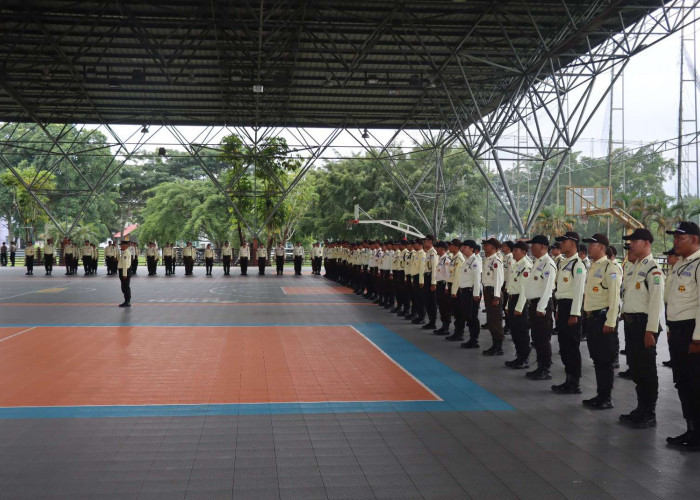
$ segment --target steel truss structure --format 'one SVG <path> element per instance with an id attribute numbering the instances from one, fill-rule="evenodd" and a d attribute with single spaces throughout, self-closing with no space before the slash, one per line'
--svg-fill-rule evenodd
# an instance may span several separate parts
<path id="1" fill-rule="evenodd" d="M 254 150 L 266 138 L 285 133 L 295 137 L 304 153 L 303 166 L 289 185 L 280 184 L 274 212 L 307 172 L 342 136 L 365 149 L 406 197 L 427 229 L 439 234 L 449 185 L 442 175 L 443 151 L 458 144 L 481 173 L 520 234 L 529 233 L 570 151 L 632 56 L 673 34 L 695 19 L 691 14 L 700 0 L 637 1 L 590 0 L 433 2 L 415 1 L 280 1 L 240 2 L 184 0 L 180 1 L 6 1 L 0 9 L 0 122 L 32 122 L 46 135 L 45 160 L 35 181 L 22 183 L 40 203 L 41 177 L 60 161 L 74 164 L 75 148 L 52 134 L 46 124 L 96 124 L 107 133 L 114 159 L 96 181 L 79 174 L 85 185 L 84 209 L 144 143 L 116 135 L 113 124 L 136 125 L 135 136 L 144 125 L 166 128 L 222 191 L 250 232 L 258 234 L 266 221 L 248 221 L 230 197 L 231 186 L 224 186 L 202 161 L 219 129 L 234 130 Z M 395 144 L 403 137 L 432 150 L 434 162 L 427 166 L 414 186 L 397 174 Z M 521 214 L 508 184 L 507 171 L 521 160 L 541 162 L 542 167 L 526 211 Z M 514 148 L 503 138 L 519 125 L 529 137 L 527 148 Z M 186 125 L 203 125 L 202 140 L 190 141 L 177 128 Z M 7 160 L 2 143 L 0 162 L 17 175 L 16 167 Z M 497 181 L 486 174 L 485 162 L 496 165 Z M 311 127 L 326 129 L 320 140 L 305 131 Z M 387 141 L 377 139 L 379 129 L 393 130 Z M 557 165 L 550 174 L 543 166 L 553 160 Z"/>

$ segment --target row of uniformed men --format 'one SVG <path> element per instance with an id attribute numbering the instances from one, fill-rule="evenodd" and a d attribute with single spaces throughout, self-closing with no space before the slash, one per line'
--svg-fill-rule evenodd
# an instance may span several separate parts
<path id="1" fill-rule="evenodd" d="M 696 273 L 700 263 L 700 230 L 694 223 L 682 222 L 672 232 L 678 261 L 673 267 L 667 280 L 651 253 L 652 233 L 644 228 L 629 235 L 628 259 L 623 270 L 614 258 L 607 238 L 599 233 L 582 241 L 576 232 L 568 232 L 556 239 L 562 252 L 552 260 L 548 238 L 540 235 L 526 241 L 499 243 L 496 239 L 483 240 L 484 258 L 479 255 L 479 245 L 472 240 L 433 244 L 431 236 L 422 241 L 339 243 L 328 246 L 327 267 L 329 276 L 355 288 L 385 307 L 393 305 L 395 295 L 397 305 L 393 310 L 417 324 L 423 321 L 423 311 L 428 311 L 428 322 L 422 328 L 435 328 L 434 303 L 438 302 L 442 326 L 432 332 L 437 335 L 448 335 L 451 320 L 456 329 L 446 340 L 462 340 L 465 323 L 470 327 L 470 339 L 461 347 L 478 348 L 479 325 L 477 315 L 482 293 L 485 300 L 487 323 L 494 344 L 484 355 L 502 355 L 503 329 L 501 307 L 505 307 L 506 319 L 516 350 L 516 358 L 505 365 L 513 369 L 528 368 L 531 342 L 537 353 L 537 369 L 525 374 L 533 380 L 551 380 L 551 339 L 555 319 L 566 377 L 565 382 L 551 387 L 556 394 L 580 394 L 581 360 L 579 345 L 582 337 L 586 338 L 596 374 L 597 395 L 582 402 L 591 409 L 613 408 L 612 397 L 614 366 L 619 349 L 617 330 L 620 313 L 624 324 L 627 357 L 633 379 L 637 386 L 638 406 L 632 412 L 620 416 L 620 421 L 638 429 L 656 426 L 655 406 L 658 395 L 655 346 L 660 330 L 660 317 L 665 299 L 672 368 L 688 430 L 680 436 L 667 438 L 669 444 L 687 449 L 700 449 L 700 398 L 700 290 Z M 579 254 L 580 241 L 588 242 L 592 264 Z M 407 310 L 407 296 L 412 306 Z"/>
<path id="2" fill-rule="evenodd" d="M 99 255 L 99 251 L 96 245 L 86 240 L 84 245 L 79 247 L 72 242 L 69 238 L 65 243 L 63 249 L 63 254 L 66 272 L 65 275 L 71 275 L 76 274 L 80 260 L 82 260 L 84 268 L 85 275 L 91 275 L 96 273 Z M 52 239 L 49 237 L 41 250 L 43 255 L 43 259 L 46 275 L 52 275 L 53 265 L 56 261 L 55 260 L 56 249 Z M 25 265 L 27 269 L 26 275 L 33 275 L 34 261 L 36 256 L 37 250 L 32 241 L 28 241 L 25 250 Z"/>

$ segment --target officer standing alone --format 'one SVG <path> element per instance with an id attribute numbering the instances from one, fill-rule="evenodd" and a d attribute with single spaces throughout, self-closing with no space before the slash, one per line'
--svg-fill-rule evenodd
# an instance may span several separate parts
<path id="1" fill-rule="evenodd" d="M 124 296 L 124 302 L 118 306 L 120 307 L 130 307 L 131 293 L 130 287 L 131 267 L 131 263 L 132 257 L 129 248 L 129 242 L 122 240 L 120 244 L 121 255 L 120 253 L 117 269 L 120 281 L 121 290 Z"/>

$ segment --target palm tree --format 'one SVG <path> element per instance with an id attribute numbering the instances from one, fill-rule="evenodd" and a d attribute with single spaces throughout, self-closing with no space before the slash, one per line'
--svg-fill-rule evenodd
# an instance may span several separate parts
<path id="1" fill-rule="evenodd" d="M 534 225 L 533 230 L 539 234 L 547 235 L 551 238 L 562 234 L 573 229 L 575 225 L 574 219 L 570 216 L 566 215 L 565 207 L 558 205 L 544 207 L 538 215 Z"/>

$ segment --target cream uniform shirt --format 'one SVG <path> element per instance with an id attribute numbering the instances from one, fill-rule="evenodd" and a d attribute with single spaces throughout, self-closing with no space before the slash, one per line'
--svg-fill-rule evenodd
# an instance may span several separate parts
<path id="1" fill-rule="evenodd" d="M 482 273 L 482 283 L 484 287 L 493 287 L 494 291 L 494 298 L 500 298 L 501 290 L 504 280 L 503 263 L 497 252 L 492 255 L 484 259 Z"/>
<path id="2" fill-rule="evenodd" d="M 173 247 L 169 246 L 167 246 L 163 248 L 162 251 L 163 258 L 168 257 L 172 257 L 173 255 Z"/>
<path id="3" fill-rule="evenodd" d="M 118 262 L 118 269 L 122 277 L 127 277 L 129 270 L 131 266 L 131 261 L 132 257 L 129 248 L 122 251 Z"/>
<path id="4" fill-rule="evenodd" d="M 423 267 L 422 271 L 419 276 L 419 284 L 424 285 L 424 273 L 431 273 L 431 286 L 437 284 L 437 279 L 435 269 L 438 256 L 436 251 L 434 247 L 431 247 L 428 252 L 424 252 L 423 263 Z"/>
<path id="5" fill-rule="evenodd" d="M 456 295 L 460 286 L 460 276 L 462 272 L 462 268 L 465 263 L 465 258 L 463 254 L 458 250 L 455 255 L 452 255 L 449 270 L 448 278 L 447 280 L 451 295 Z"/>
<path id="6" fill-rule="evenodd" d="M 278 257 L 282 257 L 285 255 L 285 251 L 284 247 L 279 246 L 275 248 L 275 255 Z"/>
<path id="7" fill-rule="evenodd" d="M 25 248 L 25 256 L 28 257 L 34 257 L 35 253 L 35 249 L 33 245 L 30 245 Z"/>
<path id="8" fill-rule="evenodd" d="M 463 256 L 464 262 L 460 269 L 458 288 L 473 288 L 474 292 L 474 296 L 480 296 L 482 273 L 482 260 L 475 254 L 473 254 L 467 258 L 460 251 L 459 253 Z"/>
<path id="9" fill-rule="evenodd" d="M 571 258 L 567 258 L 563 253 L 557 264 L 556 288 L 555 297 L 558 299 L 571 299 L 572 301 L 570 316 L 580 316 L 587 273 L 587 269 L 576 252 Z"/>
<path id="10" fill-rule="evenodd" d="M 52 244 L 45 244 L 43 249 L 44 255 L 53 255 L 54 253 L 54 245 Z"/>
<path id="11" fill-rule="evenodd" d="M 629 262 L 625 265 L 632 268 L 631 275 L 625 275 L 622 313 L 644 313 L 648 315 L 645 331 L 658 332 L 659 330 L 661 313 L 663 305 L 665 278 L 652 255 L 650 254 L 630 266 Z"/>
<path id="12" fill-rule="evenodd" d="M 608 308 L 606 319 L 605 326 L 615 328 L 619 312 L 621 279 L 620 272 L 617 265 L 604 257 L 592 263 L 588 271 L 585 288 L 584 303 L 583 307 L 585 312 L 589 312 Z"/>
<path id="13" fill-rule="evenodd" d="M 239 257 L 242 258 L 249 258 L 250 256 L 250 247 L 246 245 L 245 246 L 241 246 L 239 250 Z"/>
<path id="14" fill-rule="evenodd" d="M 305 250 L 304 250 L 303 246 L 295 246 L 293 250 L 293 255 L 296 257 L 301 257 L 303 258 L 305 254 Z"/>
<path id="15" fill-rule="evenodd" d="M 111 258 L 116 256 L 116 248 L 112 245 L 107 245 L 109 246 L 105 247 L 105 257 Z"/>
<path id="16" fill-rule="evenodd" d="M 522 312 L 526 301 L 525 290 L 526 283 L 532 268 L 532 262 L 526 255 L 519 261 L 515 261 L 514 257 L 511 263 L 511 267 L 508 279 L 506 283 L 506 290 L 509 296 L 519 296 L 515 306 L 515 310 Z"/>
<path id="17" fill-rule="evenodd" d="M 435 274 L 436 282 L 441 281 L 445 281 L 446 283 L 449 273 L 449 268 L 450 262 L 449 253 L 445 252 L 442 256 L 438 257 L 438 260 L 436 266 L 436 270 Z"/>
<path id="18" fill-rule="evenodd" d="M 419 276 L 419 284 L 422 285 L 423 283 L 423 277 L 425 262 L 425 255 L 426 255 L 425 251 L 421 248 L 420 250 L 416 251 L 414 256 L 413 263 L 413 267 L 412 274 Z"/>
<path id="19" fill-rule="evenodd" d="M 186 257 L 194 257 L 195 255 L 195 251 L 194 247 L 188 246 L 187 246 L 183 248 L 182 253 L 183 258 Z"/>
<path id="20" fill-rule="evenodd" d="M 504 254 L 500 252 L 503 265 L 503 277 L 504 283 L 507 283 L 510 275 L 511 269 L 515 261 L 512 253 Z"/>
<path id="21" fill-rule="evenodd" d="M 669 278 L 668 294 L 666 298 L 667 304 L 667 320 L 674 321 L 695 320 L 695 329 L 692 337 L 693 341 L 700 341 L 700 286 L 698 285 L 700 261 L 700 250 L 686 258 L 681 258 L 673 268 Z"/>
<path id="22" fill-rule="evenodd" d="M 204 254 L 204 258 L 209 258 L 213 259 L 214 257 L 214 250 L 210 248 L 209 249 L 205 249 Z"/>
<path id="23" fill-rule="evenodd" d="M 548 253 L 534 261 L 531 270 L 522 275 L 527 278 L 525 289 L 525 299 L 530 300 L 539 299 L 536 310 L 541 313 L 546 312 L 547 306 L 552 296 L 556 279 L 556 266 Z M 522 309 L 515 308 L 518 312 L 522 312 Z"/>
<path id="24" fill-rule="evenodd" d="M 264 246 L 260 246 L 257 250 L 257 255 L 256 255 L 258 259 L 266 259 L 267 257 L 267 251 L 265 247 Z"/>
<path id="25" fill-rule="evenodd" d="M 323 250 L 319 247 L 312 247 L 311 254 L 313 258 L 323 257 Z"/>
<path id="26" fill-rule="evenodd" d="M 232 248 L 229 246 L 231 245 L 224 245 L 221 250 L 222 254 L 222 257 L 227 257 L 225 256 L 231 257 L 232 255 Z"/>

